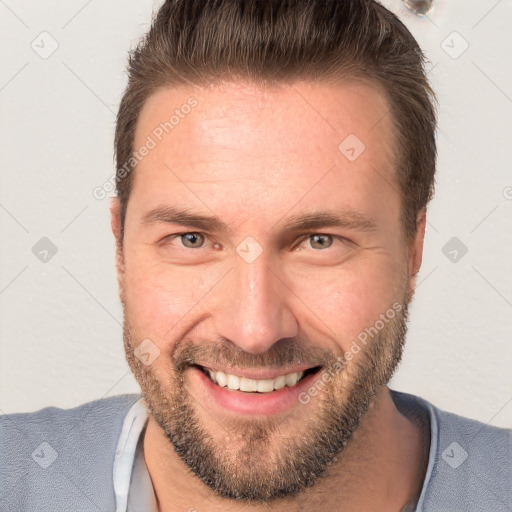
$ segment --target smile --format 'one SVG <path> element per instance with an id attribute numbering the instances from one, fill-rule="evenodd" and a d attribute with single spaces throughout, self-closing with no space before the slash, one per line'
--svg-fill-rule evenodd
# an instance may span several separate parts
<path id="1" fill-rule="evenodd" d="M 206 370 L 208 375 L 212 381 L 221 387 L 226 387 L 231 390 L 239 390 L 245 392 L 250 392 L 267 393 L 287 387 L 293 387 L 302 379 L 305 374 L 303 371 L 281 375 L 274 379 L 253 379 L 245 377 L 241 377 L 231 374 L 227 374 L 221 371 L 215 372 L 211 370 Z"/>
<path id="2" fill-rule="evenodd" d="M 230 368 L 230 373 L 224 368 L 203 366 L 196 363 L 190 366 L 188 379 L 189 385 L 195 399 L 200 401 L 204 410 L 217 411 L 221 414 L 228 412 L 246 415 L 262 415 L 266 416 L 282 413 L 296 406 L 302 406 L 298 399 L 299 394 L 305 391 L 317 377 L 317 373 L 321 371 L 321 366 L 311 367 L 303 366 L 285 369 L 258 368 L 250 369 L 240 369 Z"/>
<path id="3" fill-rule="evenodd" d="M 221 387 L 233 391 L 240 391 L 248 393 L 271 393 L 282 389 L 286 387 L 291 388 L 297 385 L 303 379 L 309 375 L 318 371 L 320 367 L 311 368 L 301 371 L 280 374 L 273 378 L 251 378 L 214 370 L 197 365 L 196 367 L 202 371 L 211 381 Z"/>

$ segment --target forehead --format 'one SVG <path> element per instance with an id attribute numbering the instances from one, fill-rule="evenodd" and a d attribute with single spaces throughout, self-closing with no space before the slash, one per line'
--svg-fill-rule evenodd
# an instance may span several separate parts
<path id="1" fill-rule="evenodd" d="M 382 194 L 394 195 L 398 190 L 393 170 L 393 143 L 391 118 L 384 94 L 376 87 L 366 84 L 351 82 L 336 84 L 297 82 L 265 87 L 239 82 L 229 82 L 202 89 L 193 87 L 163 88 L 147 99 L 136 126 L 134 151 L 146 146 L 152 147 L 137 165 L 132 189 L 133 205 L 142 211 L 142 204 L 164 204 L 181 200 L 178 189 L 188 185 L 191 197 L 215 204 L 228 201 L 233 207 L 248 207 L 247 199 L 261 197 L 260 208 L 278 205 L 280 210 L 299 201 L 302 193 L 309 191 L 307 199 L 334 204 L 340 198 L 366 200 L 379 189 Z"/>

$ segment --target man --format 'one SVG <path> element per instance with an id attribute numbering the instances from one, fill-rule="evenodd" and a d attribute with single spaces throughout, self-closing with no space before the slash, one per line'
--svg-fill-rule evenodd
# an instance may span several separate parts
<path id="1" fill-rule="evenodd" d="M 117 270 L 124 315 L 124 342 L 127 360 L 143 393 L 99 400 L 65 412 L 51 407 L 35 413 L 6 416 L 2 422 L 2 510 L 230 511 L 503 511 L 512 509 L 511 432 L 442 411 L 419 397 L 390 390 L 387 385 L 401 359 L 407 326 L 407 313 L 421 263 L 427 204 L 432 195 L 436 160 L 434 95 L 425 76 L 422 53 L 413 37 L 395 16 L 374 1 L 169 0 L 160 8 L 149 33 L 129 59 L 129 82 L 119 109 L 116 134 L 117 196 L 112 202 L 112 227 L 117 245 Z"/>

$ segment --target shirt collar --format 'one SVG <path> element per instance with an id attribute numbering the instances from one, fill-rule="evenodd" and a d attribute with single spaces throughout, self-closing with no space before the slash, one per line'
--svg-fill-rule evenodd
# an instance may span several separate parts
<path id="1" fill-rule="evenodd" d="M 136 455 L 138 453 L 142 454 L 139 440 L 148 420 L 148 413 L 141 396 L 132 406 L 126 415 L 116 450 L 113 469 L 113 481 L 116 500 L 116 512 L 130 512 L 128 507 L 129 501 L 130 487 L 134 467 L 147 471 L 144 464 L 135 465 Z M 149 497 L 154 498 L 153 488 L 151 487 Z M 139 452 L 136 450 L 139 445 Z"/>

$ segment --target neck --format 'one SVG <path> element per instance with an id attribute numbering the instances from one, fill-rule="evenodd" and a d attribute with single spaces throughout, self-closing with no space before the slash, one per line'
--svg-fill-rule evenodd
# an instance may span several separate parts
<path id="1" fill-rule="evenodd" d="M 332 465 L 314 486 L 304 491 L 300 496 L 271 503 L 245 505 L 218 497 L 194 475 L 179 457 L 163 431 L 150 415 L 144 438 L 144 457 L 152 481 L 160 512 L 170 512 L 176 510 L 225 510 L 227 506 L 232 512 L 288 511 L 315 510 L 326 509 L 334 511 L 353 512 L 364 510 L 378 510 L 382 512 L 395 512 L 408 510 L 410 505 L 418 499 L 425 477 L 429 446 L 428 426 L 424 429 L 411 417 L 404 416 L 396 407 L 387 387 L 383 387 L 373 402 L 360 427 L 353 435 L 339 460 Z"/>

